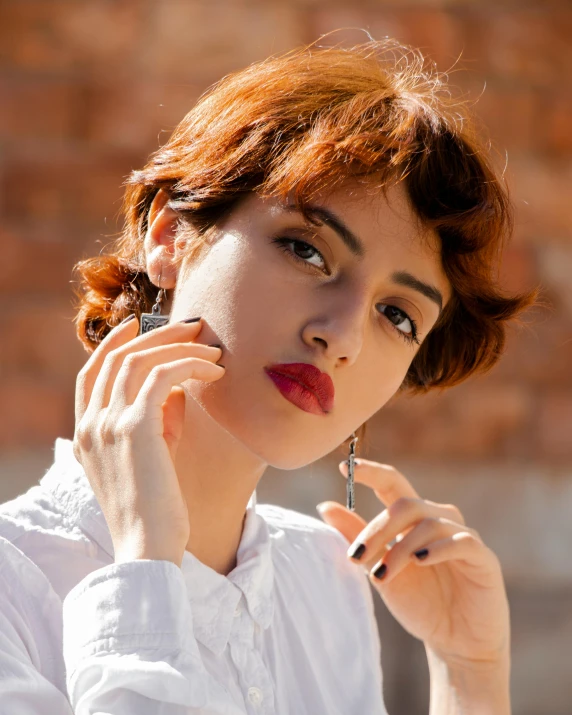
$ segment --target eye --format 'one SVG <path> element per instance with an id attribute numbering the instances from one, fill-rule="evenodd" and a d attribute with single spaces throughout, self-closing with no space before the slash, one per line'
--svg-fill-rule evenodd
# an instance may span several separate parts
<path id="1" fill-rule="evenodd" d="M 278 245 L 280 249 L 287 253 L 289 256 L 305 265 L 314 267 L 325 272 L 326 268 L 325 260 L 320 252 L 311 244 L 304 241 L 284 237 L 280 237 L 272 240 Z M 318 264 L 309 262 L 312 257 L 318 258 Z M 291 249 L 289 245 L 294 245 L 295 249 Z"/>
<path id="2" fill-rule="evenodd" d="M 407 341 L 411 343 L 421 344 L 417 336 L 417 329 L 416 322 L 406 313 L 395 306 L 379 303 L 378 305 L 383 307 L 382 312 L 397 332 Z"/>

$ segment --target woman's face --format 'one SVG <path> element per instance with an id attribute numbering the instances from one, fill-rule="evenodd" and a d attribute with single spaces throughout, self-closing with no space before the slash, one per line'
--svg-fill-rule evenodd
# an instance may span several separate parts
<path id="1" fill-rule="evenodd" d="M 188 397 L 196 400 L 217 423 L 268 464 L 281 469 L 293 469 L 312 462 L 333 450 L 388 401 L 400 386 L 419 347 L 438 318 L 451 292 L 442 267 L 437 237 L 422 230 L 400 184 L 389 189 L 385 197 L 353 182 L 346 185 L 312 201 L 318 225 L 308 224 L 300 213 L 279 199 L 262 199 L 254 193 L 242 200 L 218 226 L 212 246 L 190 265 L 182 265 L 173 298 L 171 320 L 202 315 L 204 325 L 197 341 L 222 344 L 221 362 L 227 368 L 223 377 L 212 384 L 190 379 L 183 386 Z M 322 395 L 299 406 L 286 397 L 266 370 L 272 364 L 307 363 L 328 376 L 335 391 L 330 410 Z M 294 381 L 274 377 L 289 394 L 310 396 Z"/>

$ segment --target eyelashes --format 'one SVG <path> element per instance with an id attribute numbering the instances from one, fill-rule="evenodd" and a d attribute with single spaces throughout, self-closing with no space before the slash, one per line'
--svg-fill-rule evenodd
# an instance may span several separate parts
<path id="1" fill-rule="evenodd" d="M 278 237 L 271 240 L 274 243 L 291 258 L 303 265 L 304 267 L 315 268 L 324 272 L 326 264 L 321 252 L 311 244 L 306 241 L 285 237 Z M 396 306 L 380 303 L 377 305 L 382 305 L 387 309 L 380 312 L 388 321 L 397 334 L 409 344 L 415 344 L 420 345 L 416 321 L 412 318 L 404 311 Z M 308 262 L 308 260 L 296 254 L 288 245 L 294 244 L 305 247 L 303 251 L 309 250 L 318 256 L 323 264 L 324 268 Z M 411 327 L 410 332 L 406 332 L 398 327 L 408 320 Z"/>

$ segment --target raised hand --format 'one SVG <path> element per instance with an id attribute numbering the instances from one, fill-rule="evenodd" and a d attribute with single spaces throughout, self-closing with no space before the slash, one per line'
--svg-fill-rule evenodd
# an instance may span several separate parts
<path id="1" fill-rule="evenodd" d="M 224 367 L 215 364 L 222 352 L 220 348 L 194 342 L 202 328 L 201 321 L 171 323 L 137 337 L 138 320 L 128 319 L 112 330 L 95 350 L 79 373 L 76 382 L 74 454 L 83 467 L 105 516 L 114 545 L 116 562 L 141 558 L 170 560 L 180 566 L 190 533 L 187 505 L 181 491 L 174 465 L 184 420 L 185 398 L 180 383 L 188 379 L 215 381 L 224 375 Z"/>
<path id="2" fill-rule="evenodd" d="M 485 545 L 477 532 L 466 525 L 463 517 L 457 506 L 432 502 L 421 498 L 407 479 L 393 467 L 361 458 L 355 463 L 355 481 L 369 486 L 387 508 L 369 522 L 335 502 L 324 502 L 319 509 L 322 518 L 341 532 L 350 542 L 348 557 L 362 544 L 355 556 L 367 571 L 370 580 L 392 614 L 408 632 L 419 639 L 443 660 L 458 664 L 504 663 L 508 657 L 510 632 L 509 609 L 500 563 L 494 552 Z M 343 461 L 338 467 L 347 479 L 347 465 Z"/>

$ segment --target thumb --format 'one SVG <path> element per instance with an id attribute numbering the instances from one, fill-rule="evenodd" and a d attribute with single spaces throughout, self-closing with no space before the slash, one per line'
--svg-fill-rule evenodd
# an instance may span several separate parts
<path id="1" fill-rule="evenodd" d="M 321 518 L 327 523 L 338 530 L 351 544 L 367 524 L 364 519 L 337 502 L 329 501 L 318 504 L 316 508 Z"/>
<path id="2" fill-rule="evenodd" d="M 169 395 L 162 406 L 163 410 L 163 436 L 169 448 L 173 462 L 175 459 L 180 439 L 182 435 L 185 415 L 185 391 L 179 386 L 174 386 L 171 390 Z"/>

